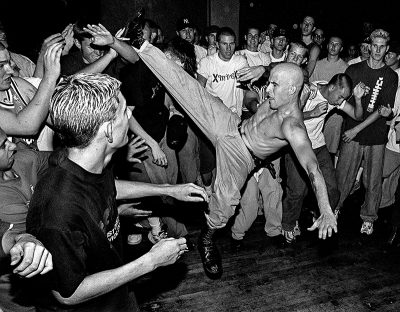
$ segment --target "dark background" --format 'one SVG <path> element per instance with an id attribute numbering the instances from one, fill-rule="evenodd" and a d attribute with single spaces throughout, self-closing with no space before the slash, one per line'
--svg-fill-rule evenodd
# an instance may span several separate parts
<path id="1" fill-rule="evenodd" d="M 74 22 L 83 16 L 90 17 L 93 22 L 101 21 L 110 31 L 114 32 L 124 25 L 128 19 L 133 17 L 138 7 L 144 7 L 146 11 L 146 16 L 156 21 L 164 29 L 168 39 L 174 36 L 176 18 L 183 16 L 188 16 L 203 30 L 210 22 L 222 26 L 219 22 L 224 23 L 229 19 L 222 19 L 222 15 L 227 12 L 211 12 L 215 7 L 226 11 L 231 7 L 236 10 L 233 0 L 197 0 L 193 1 L 181 0 L 39 0 L 35 1 L 19 0 L 2 0 L 0 12 L 0 20 L 8 36 L 10 50 L 24 54 L 36 61 L 36 55 L 44 38 L 56 32 L 60 32 L 68 23 Z M 233 17 L 229 26 L 239 30 L 240 38 L 243 38 L 243 34 L 247 25 L 255 21 L 263 27 L 272 22 L 291 28 L 292 24 L 301 22 L 303 15 L 313 15 L 316 19 L 316 26 L 323 28 L 327 37 L 332 34 L 339 35 L 345 40 L 345 44 L 360 40 L 362 23 L 367 20 L 391 32 L 393 38 L 398 36 L 398 22 L 399 11 L 396 6 L 400 1 L 377 0 L 372 3 L 368 1 L 334 0 L 325 1 L 319 0 L 276 0 L 272 1 L 250 0 L 240 0 L 239 13 L 239 22 Z"/>

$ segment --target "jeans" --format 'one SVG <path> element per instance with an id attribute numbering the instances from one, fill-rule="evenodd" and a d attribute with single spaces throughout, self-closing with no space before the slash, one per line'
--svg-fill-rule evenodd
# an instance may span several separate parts
<path id="1" fill-rule="evenodd" d="M 342 142 L 340 148 L 339 157 L 336 169 L 336 175 L 340 193 L 340 197 L 337 209 L 342 207 L 344 202 L 350 193 L 362 160 L 364 158 L 363 183 L 366 191 L 365 195 L 365 199 L 360 211 L 360 216 L 363 221 L 373 222 L 378 218 L 377 214 L 381 200 L 382 188 L 382 178 L 384 154 L 385 150 L 385 145 L 371 145 L 373 146 L 360 145 L 358 142 L 353 141 L 349 142 Z"/>
<path id="2" fill-rule="evenodd" d="M 292 231 L 294 228 L 297 220 L 299 219 L 304 199 L 308 193 L 309 181 L 305 171 L 301 166 L 292 151 L 285 155 L 285 168 L 287 177 L 286 188 L 286 195 L 283 200 L 282 217 L 282 228 L 286 231 Z M 339 193 L 335 177 L 335 171 L 330 154 L 326 146 L 325 145 L 314 150 L 321 172 L 326 184 L 330 204 L 332 209 L 335 207 L 339 199 Z"/>

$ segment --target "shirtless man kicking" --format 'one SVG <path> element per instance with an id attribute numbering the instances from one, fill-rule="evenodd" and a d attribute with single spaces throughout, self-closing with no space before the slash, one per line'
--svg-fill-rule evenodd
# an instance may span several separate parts
<path id="1" fill-rule="evenodd" d="M 234 214 L 240 199 L 240 191 L 245 183 L 249 174 L 253 171 L 258 163 L 288 144 L 290 144 L 302 166 L 306 171 L 317 198 L 320 211 L 320 216 L 308 230 L 319 229 L 319 238 L 324 239 L 331 236 L 333 231 L 337 232 L 336 220 L 329 203 L 326 186 L 320 170 L 303 122 L 302 113 L 299 108 L 299 98 L 303 83 L 303 73 L 298 65 L 287 63 L 278 64 L 271 72 L 267 90 L 268 100 L 261 104 L 256 113 L 241 124 L 239 116 L 231 111 L 218 99 L 212 96 L 203 88 L 179 66 L 168 60 L 165 54 L 146 41 L 138 51 L 140 57 L 159 79 L 171 94 L 216 147 L 217 171 L 212 193 L 209 204 L 209 213 L 205 215 L 207 220 L 207 225 L 201 232 L 198 246 L 206 274 L 211 278 L 219 278 L 222 273 L 222 267 L 221 258 L 215 244 L 214 238 L 216 230 L 225 226 L 230 217 Z M 175 62 L 180 63 L 177 58 Z"/>
<path id="2" fill-rule="evenodd" d="M 268 100 L 261 104 L 255 115 L 241 123 L 240 117 L 231 111 L 219 99 L 212 96 L 193 78 L 181 68 L 182 63 L 178 56 L 168 53 L 169 58 L 161 51 L 146 41 L 139 35 L 132 43 L 137 48 L 139 56 L 158 78 L 187 114 L 204 133 L 215 146 L 217 163 L 216 177 L 209 203 L 209 212 L 205 215 L 208 223 L 201 232 L 198 246 L 206 274 L 211 278 L 219 278 L 222 274 L 222 266 L 221 259 L 214 240 L 216 230 L 224 227 L 229 219 L 233 215 L 241 197 L 240 192 L 246 181 L 248 176 L 260 162 L 286 145 L 290 144 L 301 164 L 308 174 L 319 204 L 320 216 L 308 230 L 319 229 L 319 237 L 323 239 L 337 231 L 336 219 L 329 204 L 326 186 L 320 170 L 303 122 L 302 113 L 299 108 L 299 98 L 303 83 L 303 74 L 301 68 L 294 64 L 284 63 L 278 65 L 271 71 L 267 90 Z"/>

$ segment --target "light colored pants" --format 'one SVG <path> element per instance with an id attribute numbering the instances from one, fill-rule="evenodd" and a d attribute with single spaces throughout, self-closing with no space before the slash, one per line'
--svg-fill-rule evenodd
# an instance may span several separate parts
<path id="1" fill-rule="evenodd" d="M 378 218 L 377 214 L 381 200 L 382 188 L 382 181 L 383 163 L 385 148 L 385 144 L 368 146 L 361 145 L 357 142 L 351 141 L 347 143 L 342 141 L 340 151 L 336 171 L 337 184 L 340 192 L 340 199 L 337 207 L 339 210 L 350 193 L 362 160 L 364 158 L 363 183 L 366 190 L 365 199 L 360 211 L 360 216 L 363 221 L 373 222 Z"/>
<path id="2" fill-rule="evenodd" d="M 263 205 L 264 215 L 266 220 L 264 229 L 268 236 L 272 237 L 281 234 L 282 208 L 282 196 L 283 192 L 280 184 L 281 180 L 279 176 L 280 168 L 280 158 L 272 162 L 276 172 L 276 180 L 272 177 L 268 169 L 263 168 L 257 179 L 254 175 L 250 177 L 244 189 L 242 197 L 240 201 L 240 209 L 238 214 L 232 227 L 232 237 L 237 240 L 241 240 L 249 229 L 257 217 L 259 205 L 258 199 L 259 193 L 261 193 Z"/>
<path id="3" fill-rule="evenodd" d="M 138 53 L 142 60 L 157 77 L 186 113 L 207 137 L 215 147 L 217 160 L 215 181 L 209 204 L 209 219 L 213 227 L 225 226 L 229 218 L 233 215 L 241 197 L 240 192 L 254 166 L 253 160 L 239 133 L 237 127 L 240 121 L 240 117 L 234 113 L 217 98 L 208 93 L 194 78 L 189 75 L 178 65 L 166 58 L 163 52 L 147 42 L 141 48 Z"/>

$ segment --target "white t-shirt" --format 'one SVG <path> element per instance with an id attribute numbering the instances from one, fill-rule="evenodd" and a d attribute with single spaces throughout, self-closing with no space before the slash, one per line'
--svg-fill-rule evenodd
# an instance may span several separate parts
<path id="1" fill-rule="evenodd" d="M 325 145 L 325 138 L 322 130 L 324 125 L 326 115 L 334 108 L 343 109 L 346 102 L 345 101 L 339 106 L 335 106 L 328 103 L 328 108 L 326 112 L 320 116 L 306 120 L 304 120 L 304 124 L 305 124 L 308 135 L 312 144 L 312 148 L 315 149 Z M 307 101 L 305 105 L 303 110 L 304 112 L 311 111 L 316 107 L 319 103 L 327 101 L 322 95 L 318 89 L 316 97 L 313 99 Z M 323 81 L 316 81 L 311 83 L 315 85 L 320 84 L 326 84 L 329 82 Z"/>
<path id="2" fill-rule="evenodd" d="M 194 44 L 196 59 L 196 61 L 197 65 L 200 61 L 202 59 L 207 56 L 207 50 L 204 48 L 198 45 L 196 45 Z"/>
<path id="3" fill-rule="evenodd" d="M 270 54 L 269 52 L 270 59 L 271 57 L 271 62 L 273 63 L 280 62 L 284 62 L 286 58 L 286 51 L 281 58 L 276 58 L 272 55 L 272 51 Z"/>
<path id="4" fill-rule="evenodd" d="M 233 55 L 229 61 L 224 61 L 219 58 L 218 53 L 214 54 L 206 57 L 201 60 L 198 67 L 198 73 L 207 79 L 206 86 L 207 91 L 214 96 L 219 97 L 225 105 L 240 116 L 242 112 L 242 105 L 244 93 L 243 89 L 236 87 L 240 84 L 237 81 L 237 70 L 249 66 L 244 56 L 238 55 Z"/>
<path id="5" fill-rule="evenodd" d="M 388 133 L 388 141 L 385 147 L 394 152 L 400 153 L 400 146 L 396 141 L 396 133 L 395 129 L 390 129 Z M 394 71 L 398 74 L 399 78 L 398 88 L 396 94 L 393 111 L 396 117 L 396 121 L 400 121 L 400 72 L 400 68 L 399 68 Z M 400 128 L 399 130 L 396 131 L 400 131 Z M 398 128 L 400 127 L 395 127 Z"/>
<path id="6" fill-rule="evenodd" d="M 267 66 L 271 63 L 271 59 L 269 55 L 260 51 L 253 52 L 246 49 L 241 50 L 237 51 L 234 53 L 238 55 L 243 55 L 246 59 L 250 67 L 251 66 L 257 66 L 261 65 L 263 66 Z"/>
<path id="7" fill-rule="evenodd" d="M 358 63 L 362 61 L 361 57 L 360 56 L 355 58 L 347 62 L 349 66 L 353 64 L 354 64 Z"/>

